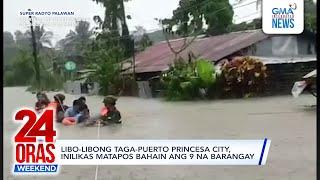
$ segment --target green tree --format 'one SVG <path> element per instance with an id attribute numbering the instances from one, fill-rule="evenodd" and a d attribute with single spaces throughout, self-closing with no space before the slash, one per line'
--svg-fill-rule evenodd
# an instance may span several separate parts
<path id="1" fill-rule="evenodd" d="M 52 42 L 53 32 L 44 30 L 44 26 L 34 26 L 34 32 L 37 45 L 37 50 L 38 52 L 42 50 L 45 47 L 52 47 Z M 30 29 L 25 32 L 17 31 L 15 32 L 16 42 L 19 47 L 25 49 L 31 49 L 32 45 L 31 38 L 32 38 Z"/>
<path id="2" fill-rule="evenodd" d="M 99 83 L 101 88 L 100 91 L 103 95 L 112 94 L 117 95 L 120 91 L 122 84 L 121 85 L 120 66 L 119 62 L 123 59 L 123 50 L 118 43 L 118 46 L 113 39 L 113 37 L 110 33 L 102 32 L 94 42 L 89 50 L 85 53 L 85 57 L 90 63 L 87 67 L 96 71 L 91 75 L 90 79 Z"/>
<path id="3" fill-rule="evenodd" d="M 98 3 L 101 3 L 105 8 L 105 17 L 103 21 L 101 21 L 102 23 L 102 29 L 105 31 L 110 32 L 112 36 L 118 38 L 124 48 L 125 52 L 124 52 L 126 57 L 127 57 L 131 56 L 133 51 L 132 44 L 132 40 L 129 35 L 129 31 L 126 20 L 126 19 L 131 16 L 126 16 L 125 12 L 124 3 L 128 1 L 129 0 L 92 0 Z"/>
<path id="4" fill-rule="evenodd" d="M 13 34 L 12 36 L 11 32 L 6 31 L 4 32 L 3 33 L 3 44 L 6 46 L 10 46 L 14 45 L 15 41 L 14 40 Z"/>
<path id="5" fill-rule="evenodd" d="M 141 26 L 137 26 L 135 32 L 134 30 L 133 35 L 135 42 L 135 47 L 139 50 L 137 51 L 142 51 L 153 44 L 153 43 L 150 39 L 147 33 L 146 34 L 146 30 Z"/>
<path id="6" fill-rule="evenodd" d="M 49 49 L 53 46 L 52 45 L 53 32 L 44 30 L 44 26 L 35 26 L 34 29 L 35 38 L 37 46 L 37 54 L 42 56 L 52 52 L 53 51 Z M 30 29 L 25 32 L 17 31 L 15 33 L 16 42 L 16 46 L 20 49 L 25 50 L 32 51 L 32 37 Z"/>
<path id="7" fill-rule="evenodd" d="M 35 26 L 34 31 L 36 42 L 38 47 L 38 51 L 44 47 L 47 46 L 52 47 L 52 44 L 53 32 L 49 31 L 46 31 L 44 28 L 44 26 Z M 29 31 L 28 32 L 29 34 Z M 30 35 L 31 37 L 31 34 Z"/>
<path id="8" fill-rule="evenodd" d="M 66 37 L 58 42 L 58 47 L 64 51 L 65 55 L 83 55 L 83 51 L 86 46 L 90 41 L 90 38 L 93 34 L 92 30 L 90 30 L 90 23 L 86 21 L 79 21 L 76 26 L 74 32 L 72 29 L 66 36 Z"/>
<path id="9" fill-rule="evenodd" d="M 35 62 L 34 58 L 29 59 L 30 63 L 33 64 L 34 71 L 37 72 L 39 79 L 40 77 L 40 71 L 46 71 L 48 66 L 52 65 L 52 59 L 49 58 L 53 52 L 54 51 L 50 48 L 52 47 L 52 42 L 53 32 L 45 30 L 44 26 L 35 26 L 33 27 L 36 46 L 36 57 L 38 58 L 38 62 Z M 16 31 L 15 34 L 16 41 L 16 45 L 20 50 L 19 54 L 19 58 L 25 58 L 25 60 L 27 56 L 26 54 L 30 53 L 33 51 L 32 47 L 32 35 L 31 30 L 24 31 L 26 32 Z M 12 65 L 12 68 L 16 68 L 19 64 L 16 63 Z M 20 76 L 18 72 L 12 74 L 15 76 Z M 37 68 L 42 65 L 42 69 Z"/>
<path id="10" fill-rule="evenodd" d="M 173 27 L 176 26 L 177 28 L 176 32 L 178 35 L 187 36 L 201 32 L 204 28 L 204 24 L 208 25 L 207 26 L 205 33 L 209 35 L 214 35 L 221 34 L 226 32 L 228 26 L 232 24 L 233 14 L 233 10 L 231 5 L 230 5 L 228 0 L 180 0 L 179 5 L 177 9 L 173 11 L 173 15 L 171 19 L 166 19 L 162 22 L 167 28 L 168 33 L 173 31 Z"/>
<path id="11" fill-rule="evenodd" d="M 251 22 L 250 23 L 244 22 L 238 24 L 234 24 L 229 27 L 229 31 L 232 32 L 248 30 L 261 29 L 262 27 L 262 19 L 260 18 L 256 18 L 258 19 L 255 19 Z"/>
<path id="12" fill-rule="evenodd" d="M 210 61 L 203 59 L 198 59 L 192 62 L 186 62 L 182 59 L 175 61 L 174 65 L 170 67 L 169 71 L 161 75 L 161 82 L 163 83 L 165 91 L 165 95 L 168 100 L 191 100 L 208 96 L 208 89 L 216 84 L 216 78 L 217 74 L 216 74 L 214 66 Z"/>
<path id="13" fill-rule="evenodd" d="M 5 86 L 20 86 L 29 85 L 33 77 L 34 73 L 33 64 L 32 65 L 33 60 L 31 54 L 27 52 L 29 51 L 24 50 L 20 50 L 17 56 L 13 62 L 12 65 L 14 68 L 11 69 L 13 70 L 6 71 L 4 74 L 4 82 Z"/>
<path id="14" fill-rule="evenodd" d="M 4 70 L 8 68 L 9 68 L 10 64 L 12 64 L 13 61 L 16 56 L 18 49 L 14 40 L 14 39 L 13 35 L 9 32 L 5 31 L 4 33 L 3 31 L 3 54 Z"/>
<path id="15" fill-rule="evenodd" d="M 44 26 L 34 26 L 33 29 L 33 35 L 30 29 L 26 32 L 29 37 L 31 37 L 32 40 L 33 54 L 34 61 L 33 61 L 35 73 L 36 83 L 35 83 L 37 90 L 41 90 L 39 89 L 42 88 L 41 81 L 41 77 L 40 70 L 41 72 L 40 66 L 42 63 L 39 58 L 40 51 L 42 51 L 46 45 L 47 46 L 51 47 L 52 46 L 51 41 L 52 35 L 53 37 L 53 32 L 44 30 Z M 35 48 L 34 46 L 33 42 L 34 44 L 35 42 Z"/>
<path id="16" fill-rule="evenodd" d="M 16 43 L 19 48 L 28 49 L 26 48 L 31 48 L 31 40 L 27 33 L 26 32 L 22 32 L 18 30 L 16 32 L 15 30 L 14 36 L 15 34 Z"/>
<path id="17" fill-rule="evenodd" d="M 315 3 L 311 0 L 305 0 L 304 3 L 305 21 L 305 29 L 315 33 L 317 32 L 317 18 L 316 16 L 317 12 L 317 8 Z"/>
<path id="18" fill-rule="evenodd" d="M 145 50 L 145 49 L 153 44 L 153 42 L 152 42 L 147 34 L 143 34 L 141 38 L 137 43 L 138 47 L 138 50 L 142 50 L 141 51 Z"/>

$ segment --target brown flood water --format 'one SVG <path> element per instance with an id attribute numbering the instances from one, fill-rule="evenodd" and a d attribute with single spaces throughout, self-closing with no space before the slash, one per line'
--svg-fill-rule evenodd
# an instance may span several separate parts
<path id="1" fill-rule="evenodd" d="M 266 166 L 256 166 L 99 166 L 98 180 L 165 180 L 169 179 L 182 180 L 194 180 L 198 179 L 209 180 L 215 179 L 224 180 L 260 180 L 265 179 L 280 180 L 291 179 L 289 180 L 316 179 L 316 110 L 306 106 L 316 104 L 316 99 L 309 95 L 304 95 L 296 99 L 289 95 L 272 97 L 235 100 L 223 100 L 191 102 L 165 102 L 158 99 L 143 99 L 131 97 L 120 97 L 117 106 L 122 114 L 123 125 L 103 127 L 100 131 L 100 139 L 261 139 L 266 137 L 272 140 Z M 34 107 L 35 95 L 25 91 L 24 87 L 15 87 L 13 88 L 4 88 L 4 176 L 6 180 L 20 179 L 53 180 L 94 180 L 96 166 L 63 166 L 59 175 L 55 176 L 21 177 L 11 175 L 13 155 L 12 137 L 18 128 L 17 124 L 13 123 L 12 116 L 16 109 L 23 106 Z M 97 133 L 96 127 L 83 128 L 78 126 L 68 127 L 57 125 L 60 139 L 96 139 Z M 98 113 L 102 105 L 102 97 L 96 96 L 87 96 L 87 103 L 92 114 Z M 66 104 L 71 105 L 73 100 L 80 96 L 66 95 Z M 56 93 L 48 93 L 50 100 Z"/>

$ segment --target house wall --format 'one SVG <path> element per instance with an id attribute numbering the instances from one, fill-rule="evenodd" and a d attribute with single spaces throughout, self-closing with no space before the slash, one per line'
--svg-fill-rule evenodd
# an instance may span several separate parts
<path id="1" fill-rule="evenodd" d="M 302 80 L 302 77 L 313 70 L 316 69 L 316 61 L 311 62 L 291 63 L 275 64 L 271 64 L 267 65 L 267 83 L 265 87 L 265 90 L 263 94 L 261 94 L 262 96 L 281 95 L 291 95 L 291 90 L 295 82 L 298 81 Z M 149 80 L 150 86 L 151 87 L 152 97 L 155 97 L 162 96 L 162 91 L 165 87 L 162 87 L 160 82 L 158 78 L 153 80 Z M 147 78 L 146 77 L 150 76 L 150 74 L 144 74 L 145 78 L 146 80 Z"/>
<path id="2" fill-rule="evenodd" d="M 316 62 L 314 61 L 312 62 L 291 63 L 277 64 L 273 64 L 267 65 L 267 82 L 265 94 L 268 95 L 274 95 L 287 94 L 287 95 L 291 94 L 291 90 L 295 82 L 298 81 L 302 80 L 302 77 L 308 73 L 316 69 Z"/>
<path id="3" fill-rule="evenodd" d="M 148 87 L 149 85 L 150 91 L 147 97 L 151 96 L 152 97 L 158 97 L 161 92 L 161 89 L 162 91 L 163 87 L 161 87 L 160 79 L 158 78 L 154 78 L 152 77 L 157 77 L 161 75 L 161 72 L 149 72 L 147 73 L 140 73 L 136 74 L 136 78 L 138 83 L 145 82 L 145 81 L 149 82 Z M 141 89 L 141 84 L 139 88 L 139 94 L 142 94 L 140 93 Z M 140 97 L 142 96 L 140 95 L 139 95 Z"/>
<path id="4" fill-rule="evenodd" d="M 311 41 L 307 39 L 300 36 L 298 36 L 298 44 L 299 44 L 298 48 L 299 54 L 316 54 L 315 47 L 315 42 L 313 41 Z"/>
<path id="5" fill-rule="evenodd" d="M 280 36 L 272 36 L 249 47 L 246 52 L 245 55 L 259 56 L 285 56 L 289 57 L 293 56 L 310 55 L 314 55 L 316 54 L 315 49 L 315 40 L 311 40 L 311 39 L 304 36 L 289 36 L 284 35 Z"/>
<path id="6" fill-rule="evenodd" d="M 248 48 L 250 49 L 254 49 L 254 51 L 252 51 L 248 52 L 249 55 L 260 56 L 270 56 L 268 55 L 272 54 L 272 42 L 271 37 L 268 38 L 262 41 L 255 44 L 254 47 L 256 48 Z"/>
<path id="7" fill-rule="evenodd" d="M 146 72 L 144 73 L 137 73 L 136 76 L 136 80 L 139 81 L 147 81 L 151 78 L 157 76 L 158 76 L 162 73 L 160 72 Z"/>
<path id="8" fill-rule="evenodd" d="M 315 47 L 315 38 L 311 38 L 304 35 L 280 35 L 278 36 L 272 36 L 249 47 L 241 50 L 224 58 L 230 59 L 234 56 L 244 56 L 249 55 L 253 56 L 270 57 L 288 57 L 301 56 L 314 55 L 316 54 Z M 291 94 L 291 90 L 294 82 L 301 80 L 303 76 L 316 68 L 316 61 L 312 62 L 296 63 L 291 63 L 275 64 L 267 65 L 268 71 L 268 77 L 267 82 L 266 91 L 265 95 L 288 94 L 287 95 Z M 136 75 L 138 81 L 148 81 L 152 77 L 160 75 L 160 72 L 152 72 L 148 73 L 140 73 Z M 153 97 L 157 96 L 158 90 L 164 87 L 159 86 L 157 81 L 160 80 L 156 80 L 150 83 Z"/>

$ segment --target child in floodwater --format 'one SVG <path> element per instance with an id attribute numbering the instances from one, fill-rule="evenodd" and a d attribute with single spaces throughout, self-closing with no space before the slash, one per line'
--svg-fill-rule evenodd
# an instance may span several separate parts
<path id="1" fill-rule="evenodd" d="M 106 96 L 103 101 L 104 105 L 104 106 L 101 110 L 99 115 L 90 119 L 90 120 L 86 122 L 86 125 L 89 126 L 94 124 L 100 121 L 102 125 L 113 124 L 120 124 L 122 123 L 121 119 L 121 115 L 119 111 L 117 109 L 115 105 L 116 105 L 117 98 L 113 96 Z"/>
<path id="2" fill-rule="evenodd" d="M 37 102 L 35 104 L 35 110 L 37 113 L 41 113 L 50 103 L 50 101 L 45 93 L 41 92 L 39 92 L 36 94 Z"/>

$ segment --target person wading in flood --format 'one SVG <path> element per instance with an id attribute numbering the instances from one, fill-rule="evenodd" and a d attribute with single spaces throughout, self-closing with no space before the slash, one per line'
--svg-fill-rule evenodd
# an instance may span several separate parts
<path id="1" fill-rule="evenodd" d="M 63 104 L 63 103 L 65 99 L 65 96 L 62 94 L 56 94 L 54 97 L 54 101 L 49 104 L 48 107 L 53 108 L 56 112 L 56 121 L 60 123 L 61 123 L 64 118 L 64 114 L 65 112 L 68 108 L 69 107 Z"/>
<path id="2" fill-rule="evenodd" d="M 37 102 L 35 104 L 35 109 L 37 113 L 41 113 L 50 103 L 50 101 L 45 93 L 41 92 L 39 92 L 36 94 Z"/>
<path id="3" fill-rule="evenodd" d="M 117 98 L 113 96 L 106 96 L 103 101 L 104 105 L 105 106 L 101 109 L 100 114 L 94 117 L 90 118 L 85 124 L 86 126 L 90 126 L 95 124 L 99 121 L 100 121 L 102 125 L 115 124 L 120 124 L 122 123 L 121 119 L 121 115 L 119 111 L 117 109 L 115 105 L 116 105 Z"/>

